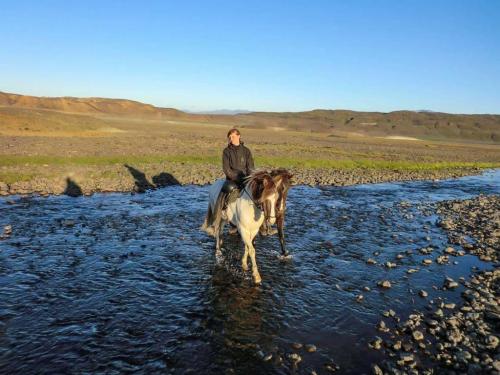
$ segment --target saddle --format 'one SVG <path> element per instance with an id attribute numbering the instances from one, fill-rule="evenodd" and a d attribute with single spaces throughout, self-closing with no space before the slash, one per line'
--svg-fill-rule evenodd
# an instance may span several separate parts
<path id="1" fill-rule="evenodd" d="M 222 218 L 225 220 L 227 220 L 226 212 L 225 211 L 228 205 L 236 200 L 240 195 L 240 189 L 238 185 L 234 181 L 226 180 L 222 188 L 219 196 L 220 202 L 221 208 L 220 206 Z"/>

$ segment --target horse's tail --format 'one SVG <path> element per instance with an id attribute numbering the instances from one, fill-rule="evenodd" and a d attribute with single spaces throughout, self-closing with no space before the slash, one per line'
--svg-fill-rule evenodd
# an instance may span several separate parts
<path id="1" fill-rule="evenodd" d="M 222 210 L 225 198 L 225 194 L 219 194 L 214 207 L 212 208 L 209 202 L 207 213 L 203 224 L 200 229 L 204 230 L 208 234 L 215 237 L 216 232 L 220 230 L 222 218 Z"/>
<path id="2" fill-rule="evenodd" d="M 204 231 L 209 235 L 211 236 L 215 236 L 214 220 L 214 216 L 210 202 L 209 201 L 207 213 L 203 224 L 202 225 L 200 229 Z"/>

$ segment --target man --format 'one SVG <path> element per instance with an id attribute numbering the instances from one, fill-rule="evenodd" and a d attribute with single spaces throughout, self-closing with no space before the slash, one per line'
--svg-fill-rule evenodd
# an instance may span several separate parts
<path id="1" fill-rule="evenodd" d="M 237 197 L 240 189 L 244 188 L 244 181 L 245 177 L 249 176 L 254 168 L 254 161 L 250 150 L 245 146 L 241 140 L 241 135 L 238 129 L 234 128 L 227 132 L 228 146 L 224 149 L 222 157 L 223 171 L 226 176 L 226 180 L 217 199 L 214 212 L 214 227 L 217 231 L 222 219 L 227 219 L 222 215 L 225 215 L 225 210 L 229 201 Z M 237 233 L 237 228 L 231 225 L 229 232 L 231 234 Z"/>
<path id="2" fill-rule="evenodd" d="M 237 187 L 241 188 L 243 186 L 245 177 L 250 175 L 254 168 L 254 161 L 250 150 L 245 146 L 241 140 L 241 135 L 238 129 L 234 128 L 227 133 L 228 145 L 223 152 L 223 170 L 226 176 L 226 182 L 224 186 L 228 189 L 228 185 L 230 191 Z"/>
<path id="3" fill-rule="evenodd" d="M 223 152 L 223 170 L 226 176 L 226 180 L 221 190 L 216 207 L 221 210 L 221 216 L 229 201 L 231 201 L 239 195 L 239 191 L 244 188 L 245 178 L 249 176 L 254 169 L 254 162 L 251 151 L 246 147 L 241 139 L 241 135 L 238 129 L 234 128 L 227 133 L 228 145 Z M 276 229 L 269 228 L 265 222 L 260 230 L 261 235 L 271 235 L 277 233 Z M 237 234 L 237 229 L 231 223 L 230 234 Z"/>

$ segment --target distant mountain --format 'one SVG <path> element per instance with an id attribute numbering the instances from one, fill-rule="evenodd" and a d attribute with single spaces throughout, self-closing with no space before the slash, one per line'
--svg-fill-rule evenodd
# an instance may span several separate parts
<path id="1" fill-rule="evenodd" d="M 223 110 L 203 111 L 191 111 L 185 110 L 184 112 L 190 113 L 193 114 L 199 114 L 218 115 L 229 115 L 246 114 L 251 113 L 251 111 L 245 110 L 235 110 L 221 109 Z"/>
<path id="2" fill-rule="evenodd" d="M 261 128 L 261 129 L 306 131 L 329 133 L 333 136 L 354 136 L 358 135 L 380 137 L 412 137 L 426 139 L 438 139 L 500 143 L 500 115 L 482 114 L 473 115 L 461 114 L 451 114 L 429 111 L 396 111 L 387 113 L 377 112 L 359 112 L 347 110 L 333 110 L 319 109 L 302 112 L 256 112 L 224 110 L 199 113 L 188 113 L 170 108 L 161 108 L 131 100 L 121 99 L 58 97 L 39 97 L 11 94 L 0 92 L 0 107 L 9 108 L 39 109 L 96 116 L 119 116 L 141 118 L 192 121 L 202 123 L 210 123 L 225 124 L 229 127 Z"/>

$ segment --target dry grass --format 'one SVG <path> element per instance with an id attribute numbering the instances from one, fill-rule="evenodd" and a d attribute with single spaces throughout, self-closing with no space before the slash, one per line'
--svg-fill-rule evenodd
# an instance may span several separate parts
<path id="1" fill-rule="evenodd" d="M 105 173 L 112 173 L 104 167 L 125 164 L 159 167 L 166 164 L 179 166 L 202 165 L 219 166 L 222 150 L 226 144 L 225 136 L 230 124 L 215 122 L 211 123 L 194 121 L 143 119 L 62 113 L 53 111 L 6 108 L 0 108 L 0 180 L 8 183 L 34 178 L 49 178 L 85 167 L 91 176 L 106 178 Z M 253 153 L 259 166 L 278 166 L 300 168 L 324 168 L 347 169 L 355 168 L 405 170 L 429 170 L 470 167 L 485 168 L 500 167 L 500 150 L 498 145 L 434 141 L 420 141 L 359 136 L 349 136 L 345 134 L 287 130 L 281 127 L 270 129 L 258 129 L 241 126 L 242 137 Z"/>

